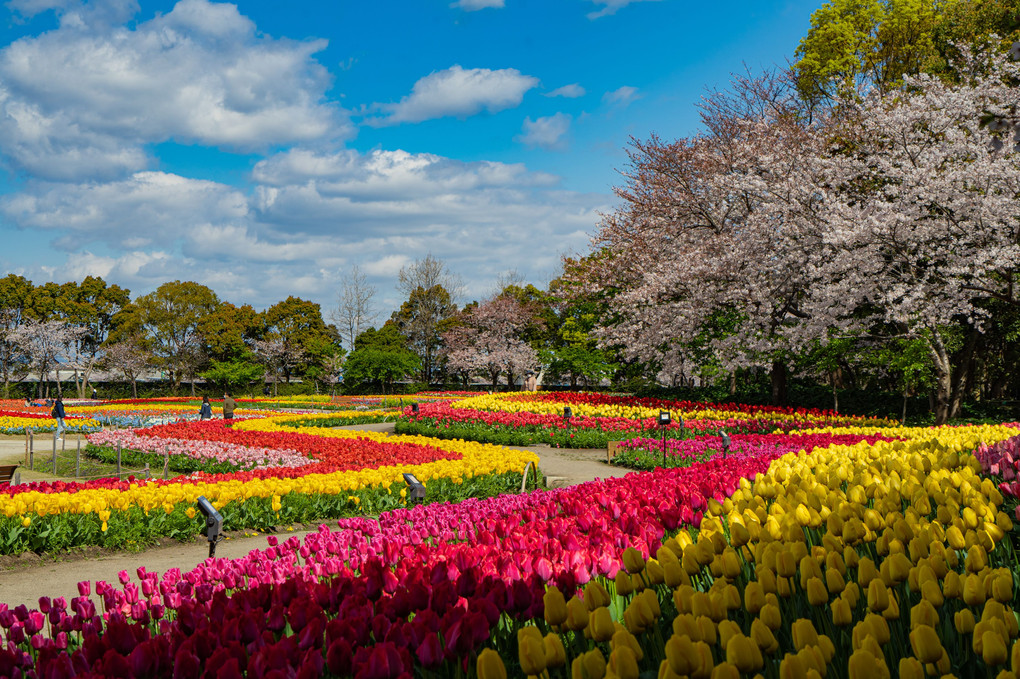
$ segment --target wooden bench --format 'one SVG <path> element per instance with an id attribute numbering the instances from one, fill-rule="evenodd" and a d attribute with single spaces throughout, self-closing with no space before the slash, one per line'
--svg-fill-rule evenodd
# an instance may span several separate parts
<path id="1" fill-rule="evenodd" d="M 0 484 L 10 484 L 14 478 L 16 469 L 18 468 L 18 465 L 4 465 L 0 467 Z"/>

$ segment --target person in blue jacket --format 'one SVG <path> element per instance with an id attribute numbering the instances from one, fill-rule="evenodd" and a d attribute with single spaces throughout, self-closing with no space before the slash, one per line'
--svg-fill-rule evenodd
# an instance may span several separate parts
<path id="1" fill-rule="evenodd" d="M 51 412 L 51 415 L 56 419 L 56 432 L 57 440 L 62 440 L 62 436 L 65 430 L 64 419 L 66 415 L 64 405 L 62 401 L 62 397 L 58 396 Z"/>
<path id="2" fill-rule="evenodd" d="M 212 412 L 211 405 L 209 399 L 207 395 L 203 396 L 203 401 L 199 412 L 200 420 L 207 420 L 212 418 Z"/>

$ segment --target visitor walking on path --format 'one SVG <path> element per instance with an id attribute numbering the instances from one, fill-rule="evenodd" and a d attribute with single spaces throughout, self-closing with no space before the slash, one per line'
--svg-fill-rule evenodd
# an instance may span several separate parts
<path id="1" fill-rule="evenodd" d="M 207 395 L 203 397 L 203 401 L 199 412 L 200 420 L 207 420 L 212 418 L 212 409 L 209 400 Z"/>
<path id="2" fill-rule="evenodd" d="M 233 419 L 236 406 L 236 402 L 231 396 L 229 392 L 225 392 L 222 409 L 223 409 L 223 419 L 228 420 Z"/>
<path id="3" fill-rule="evenodd" d="M 65 430 L 64 419 L 66 415 L 64 405 L 62 401 L 62 397 L 58 396 L 50 414 L 56 419 L 56 432 L 57 440 L 62 440 L 62 436 Z"/>

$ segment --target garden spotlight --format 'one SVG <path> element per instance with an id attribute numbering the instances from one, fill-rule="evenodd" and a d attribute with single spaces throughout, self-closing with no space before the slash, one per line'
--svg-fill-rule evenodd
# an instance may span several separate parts
<path id="1" fill-rule="evenodd" d="M 563 417 L 565 420 L 569 420 L 572 416 L 572 409 L 569 407 L 565 407 L 563 413 Z"/>
<path id="2" fill-rule="evenodd" d="M 197 500 L 198 508 L 205 517 L 206 521 L 206 535 L 209 542 L 209 558 L 214 557 L 216 544 L 222 539 L 223 518 L 221 514 L 217 511 L 209 500 L 201 495 Z"/>
<path id="3" fill-rule="evenodd" d="M 410 489 L 410 492 L 407 498 L 412 502 L 423 502 L 425 498 L 425 487 L 412 473 L 403 473 L 403 479 Z"/>
<path id="4" fill-rule="evenodd" d="M 731 440 L 729 436 L 726 432 L 721 432 L 721 440 L 723 447 L 724 458 L 726 458 L 729 449 L 731 445 Z"/>
<path id="5" fill-rule="evenodd" d="M 417 414 L 419 411 L 419 405 L 416 401 L 411 404 L 411 409 L 414 414 Z"/>
<path id="6" fill-rule="evenodd" d="M 663 457 L 662 466 L 666 467 L 666 433 L 671 421 L 671 416 L 669 411 L 660 411 L 658 418 L 658 424 L 662 432 L 662 451 Z"/>

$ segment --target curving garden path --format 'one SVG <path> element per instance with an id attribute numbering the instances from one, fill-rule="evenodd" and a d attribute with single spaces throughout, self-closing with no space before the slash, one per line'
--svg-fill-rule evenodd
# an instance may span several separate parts
<path id="1" fill-rule="evenodd" d="M 139 553 L 112 552 L 97 552 L 86 555 L 60 555 L 43 557 L 30 553 L 15 557 L 0 557 L 0 602 L 12 607 L 22 604 L 37 608 L 39 596 L 72 598 L 78 596 L 77 583 L 84 580 L 117 583 L 120 571 L 125 571 L 137 583 L 136 571 L 139 567 L 162 573 L 170 569 L 190 570 L 208 557 L 208 543 L 201 537 L 190 543 L 178 543 L 152 548 Z M 546 476 L 549 487 L 562 487 L 579 484 L 599 478 L 620 477 L 629 471 L 607 465 L 605 449 L 555 449 L 543 444 L 524 448 L 533 451 L 540 457 L 540 468 Z M 266 535 L 251 531 L 232 534 L 216 548 L 216 557 L 236 558 L 267 547 Z M 24 440 L 11 437 L 0 441 L 0 464 L 22 464 L 24 456 Z M 393 431 L 393 423 L 373 425 L 356 425 L 342 428 L 360 430 Z M 293 530 L 276 533 L 284 538 L 293 535 L 302 538 L 316 527 L 295 526 Z M 44 473 L 22 470 L 22 480 L 41 480 L 54 478 Z M 93 600 L 100 603 L 93 586 Z"/>

